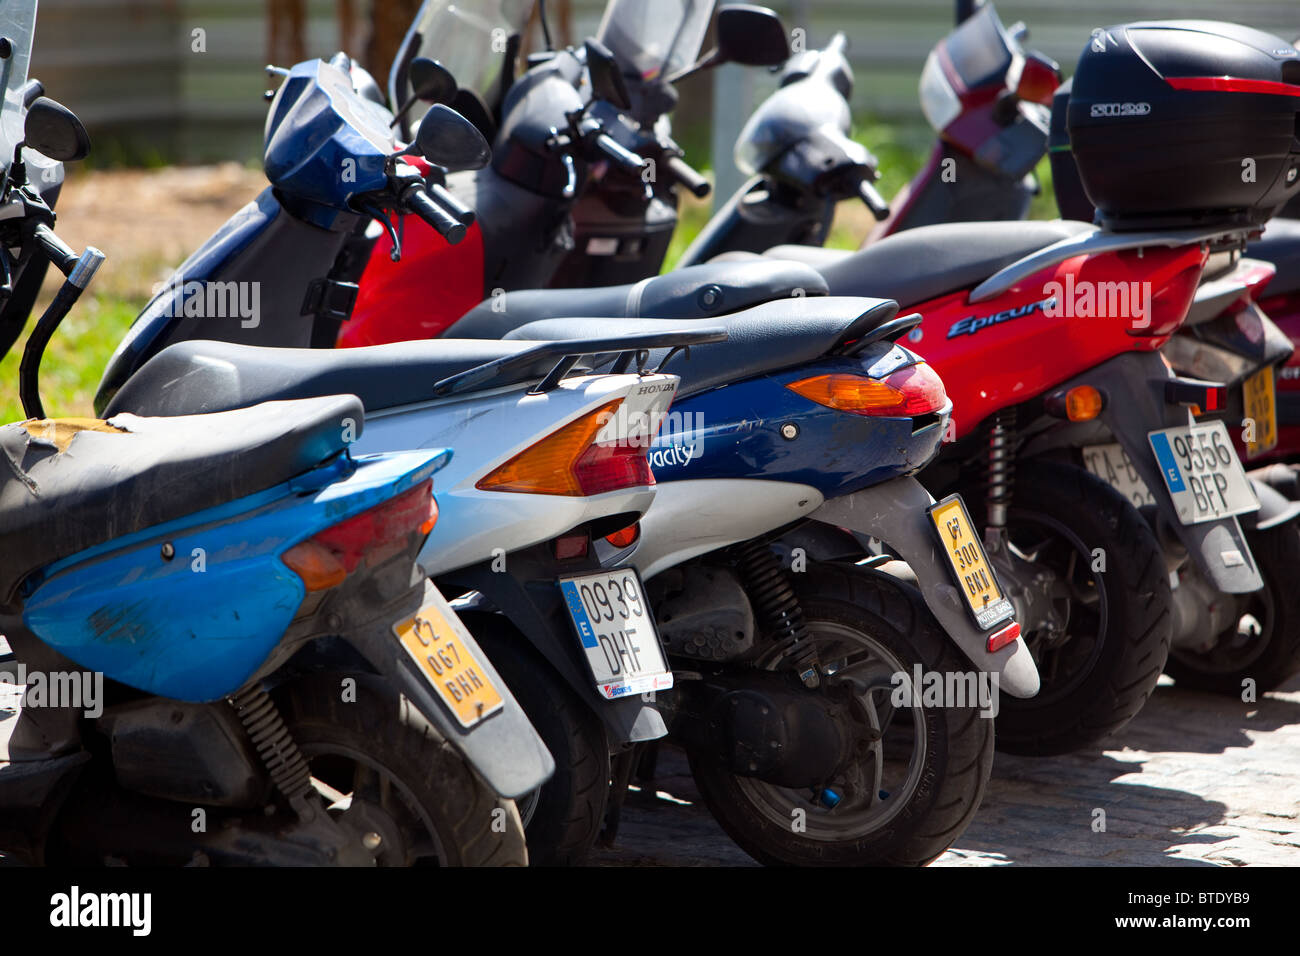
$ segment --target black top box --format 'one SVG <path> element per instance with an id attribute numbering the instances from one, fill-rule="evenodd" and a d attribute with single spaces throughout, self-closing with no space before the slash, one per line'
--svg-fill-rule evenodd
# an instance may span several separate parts
<path id="1" fill-rule="evenodd" d="M 1115 230 L 1217 225 L 1260 225 L 1300 191 L 1300 55 L 1290 43 L 1265 32 L 1229 23 L 1187 20 L 1139 22 L 1095 31 L 1078 62 L 1065 112 L 1069 144 L 1084 191 L 1106 226 Z"/>

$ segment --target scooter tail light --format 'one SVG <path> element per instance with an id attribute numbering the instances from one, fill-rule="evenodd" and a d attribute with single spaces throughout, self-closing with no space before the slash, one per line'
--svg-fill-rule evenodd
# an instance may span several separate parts
<path id="1" fill-rule="evenodd" d="M 620 549 L 632 546 L 639 538 L 640 529 L 638 521 L 624 528 L 606 535 L 605 540 L 611 545 Z"/>
<path id="2" fill-rule="evenodd" d="M 1020 626 L 1017 621 L 1012 622 L 987 637 L 987 652 L 993 653 L 1013 643 L 1020 635 Z"/>
<path id="3" fill-rule="evenodd" d="M 1161 336 L 1173 333 L 1184 321 L 1201 279 L 1203 268 L 1201 263 L 1181 270 L 1151 295 L 1148 314 L 1140 321 L 1132 320 L 1126 330 L 1131 336 Z"/>
<path id="4" fill-rule="evenodd" d="M 475 483 L 478 490 L 583 497 L 631 487 L 655 484 L 648 458 L 649 440 L 617 439 L 600 443 L 596 440 L 600 432 L 619 410 L 622 398 L 608 403 L 551 433 L 515 456 Z"/>
<path id="5" fill-rule="evenodd" d="M 437 521 L 437 506 L 432 494 L 432 480 L 427 480 L 389 500 L 328 528 L 290 548 L 281 557 L 282 562 L 300 577 L 309 592 L 329 589 L 339 584 L 363 562 L 373 566 L 402 551 L 408 545 L 411 533 L 417 533 L 423 541 Z"/>
<path id="6" fill-rule="evenodd" d="M 830 373 L 810 377 L 787 384 L 787 388 L 818 404 L 838 410 L 862 415 L 899 417 L 930 414 L 941 410 L 948 401 L 941 377 L 926 363 L 920 362 L 895 372 L 881 380 L 853 373 Z"/>

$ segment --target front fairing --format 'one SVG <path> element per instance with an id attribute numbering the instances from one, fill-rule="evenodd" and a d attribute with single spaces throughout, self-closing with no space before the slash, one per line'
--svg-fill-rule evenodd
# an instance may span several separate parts
<path id="1" fill-rule="evenodd" d="M 385 164 L 398 146 L 388 125 L 392 115 L 382 107 L 357 95 L 347 73 L 321 60 L 311 60 L 294 66 L 277 92 L 267 116 L 263 164 L 268 180 L 287 201 L 315 205 L 335 210 L 347 210 L 353 197 L 382 189 L 387 183 Z"/>

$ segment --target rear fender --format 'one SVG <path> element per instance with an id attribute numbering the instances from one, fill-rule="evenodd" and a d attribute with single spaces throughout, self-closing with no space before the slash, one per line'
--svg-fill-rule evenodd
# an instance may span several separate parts
<path id="1" fill-rule="evenodd" d="M 1040 685 L 1039 675 L 1027 645 L 1021 638 L 994 653 L 987 652 L 988 631 L 980 630 L 972 620 L 959 591 L 952 580 L 947 560 L 926 511 L 935 501 L 916 479 L 904 476 L 824 503 L 811 519 L 884 540 L 912 568 L 918 586 L 930 610 L 966 658 L 979 670 L 999 674 L 999 686 L 1014 697 L 1027 698 L 1036 695 Z"/>
<path id="2" fill-rule="evenodd" d="M 1148 442 L 1148 433 L 1161 428 L 1187 425 L 1191 415 L 1185 408 L 1165 402 L 1165 381 L 1174 376 L 1156 352 L 1131 352 L 1114 357 L 1061 386 L 1062 392 L 1083 384 L 1094 386 L 1106 396 L 1100 418 L 1124 449 L 1155 498 L 1160 517 L 1179 538 L 1209 582 L 1220 592 L 1247 593 L 1260 589 L 1264 584 L 1236 516 L 1186 526 L 1180 521 Z"/>
<path id="3" fill-rule="evenodd" d="M 562 569 L 549 554 L 547 543 L 507 555 L 507 571 L 493 571 L 494 562 L 486 562 L 442 575 L 437 581 L 446 591 L 477 592 L 487 604 L 498 610 L 542 655 L 604 723 L 613 750 L 625 744 L 656 739 L 667 734 L 666 726 L 656 706 L 635 695 L 611 701 L 601 696 L 581 652 L 557 580 L 559 576 L 599 570 L 601 566 L 594 560 L 564 562 Z"/>
<path id="4" fill-rule="evenodd" d="M 368 626 L 352 630 L 343 637 L 380 674 L 395 684 L 402 695 L 460 752 L 491 787 L 503 798 L 517 798 L 539 787 L 554 773 L 554 759 L 486 654 L 435 586 L 426 580 L 423 590 L 416 590 L 401 612 L 383 615 Z M 500 692 L 504 703 L 500 710 L 466 729 L 432 688 L 412 657 L 403 650 L 394 633 L 393 625 L 433 607 L 454 632 L 462 648 L 467 651 L 481 664 L 483 678 Z"/>

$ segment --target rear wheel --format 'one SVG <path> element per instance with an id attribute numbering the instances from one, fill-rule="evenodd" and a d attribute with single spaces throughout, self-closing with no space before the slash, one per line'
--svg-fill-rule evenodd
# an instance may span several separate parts
<path id="1" fill-rule="evenodd" d="M 317 674 L 282 686 L 274 695 L 289 731 L 308 764 L 313 782 L 329 811 L 343 826 L 358 830 L 358 839 L 377 840 L 376 859 L 380 865 L 397 866 L 423 864 L 458 866 L 528 865 L 523 829 L 514 801 L 501 799 L 472 769 L 457 749 L 406 702 L 388 682 L 372 674 Z M 344 700 L 343 677 L 356 680 L 355 700 Z"/>
<path id="2" fill-rule="evenodd" d="M 964 831 L 977 809 L 993 764 L 994 720 L 980 716 L 977 701 L 967 706 L 894 706 L 895 674 L 912 684 L 915 667 L 945 675 L 971 670 L 926 608 L 916 589 L 885 576 L 844 565 L 814 564 L 793 579 L 811 638 L 817 643 L 827 690 L 850 690 L 858 719 L 856 755 L 825 788 L 816 792 L 786 788 L 729 772 L 711 753 L 689 752 L 692 771 L 704 801 L 727 834 L 753 858 L 767 865 L 922 865 L 936 858 Z M 775 671 L 794 666 L 789 654 L 774 648 L 756 662 L 758 667 Z"/>
<path id="3" fill-rule="evenodd" d="M 1014 602 L 1024 638 L 1040 671 L 1041 687 L 1036 697 L 1025 699 L 1004 696 L 997 721 L 999 749 L 1025 755 L 1055 755 L 1089 746 L 1123 727 L 1141 708 L 1156 685 L 1168 655 L 1171 633 L 1171 591 L 1161 549 L 1149 525 L 1123 496 L 1084 469 L 1062 462 L 1019 463 L 1007 523 L 1008 557 L 992 556 L 999 576 Z"/>
<path id="4" fill-rule="evenodd" d="M 1253 680 L 1257 693 L 1274 689 L 1300 670 L 1300 588 L 1295 586 L 1295 574 L 1300 565 L 1300 525 L 1293 521 L 1264 531 L 1246 531 L 1246 539 L 1258 565 L 1265 586 L 1259 591 L 1242 596 L 1237 620 L 1206 650 L 1172 648 L 1165 670 L 1180 686 L 1240 697 L 1246 680 Z"/>
<path id="5" fill-rule="evenodd" d="M 530 863 L 535 866 L 568 866 L 582 863 L 595 844 L 601 830 L 609 788 L 610 761 L 604 725 L 537 650 L 510 625 L 481 614 L 465 619 L 554 758 L 556 768 L 552 777 L 537 790 L 517 800 L 527 836 Z"/>

